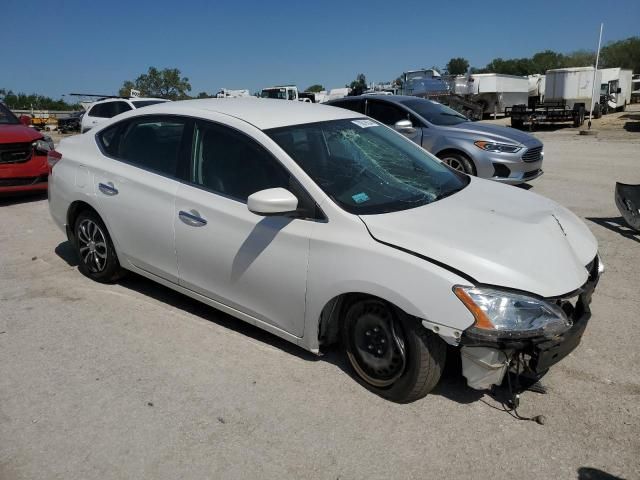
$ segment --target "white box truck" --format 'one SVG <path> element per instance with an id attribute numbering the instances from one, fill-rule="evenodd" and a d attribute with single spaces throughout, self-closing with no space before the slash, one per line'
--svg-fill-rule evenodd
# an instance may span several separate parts
<path id="1" fill-rule="evenodd" d="M 601 75 L 600 102 L 604 114 L 610 111 L 624 111 L 627 105 L 631 103 L 632 81 L 632 71 L 620 68 L 608 68 L 599 70 Z"/>
<path id="2" fill-rule="evenodd" d="M 592 107 L 592 97 L 594 93 L 594 67 L 575 67 L 549 70 L 545 74 L 544 101 L 529 107 L 525 104 L 516 105 L 504 112 L 511 117 L 511 125 L 516 128 L 521 128 L 527 124 L 532 131 L 536 124 L 545 123 L 573 122 L 574 128 L 582 125 Z M 599 94 L 602 74 L 599 70 L 595 74 L 595 97 L 593 101 L 593 116 L 598 119 L 602 114 Z"/>

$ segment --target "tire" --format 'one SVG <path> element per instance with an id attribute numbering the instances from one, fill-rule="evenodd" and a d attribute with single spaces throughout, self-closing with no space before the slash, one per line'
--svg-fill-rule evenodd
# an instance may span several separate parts
<path id="1" fill-rule="evenodd" d="M 363 297 L 347 306 L 342 319 L 342 345 L 345 356 L 357 381 L 367 389 L 386 399 L 399 403 L 409 403 L 424 397 L 435 387 L 441 377 L 446 357 L 446 344 L 438 336 L 424 328 L 418 320 L 405 314 L 385 301 L 372 297 Z"/>
<path id="2" fill-rule="evenodd" d="M 112 283 L 124 276 L 124 271 L 120 266 L 115 249 L 106 227 L 100 217 L 94 211 L 86 210 L 78 215 L 74 227 L 74 242 L 79 264 L 78 268 L 81 273 L 95 281 L 102 283 Z"/>
<path id="3" fill-rule="evenodd" d="M 523 120 L 514 120 L 512 117 L 511 122 L 511 127 L 514 128 L 519 129 L 523 129 L 524 124 Z"/>
<path id="4" fill-rule="evenodd" d="M 599 103 L 595 105 L 593 111 L 593 118 L 598 119 L 602 117 L 602 110 L 600 105 Z"/>
<path id="5" fill-rule="evenodd" d="M 454 152 L 446 152 L 438 156 L 443 162 L 453 169 L 467 174 L 475 176 L 476 172 L 475 167 L 470 159 L 464 155 L 460 153 Z"/>

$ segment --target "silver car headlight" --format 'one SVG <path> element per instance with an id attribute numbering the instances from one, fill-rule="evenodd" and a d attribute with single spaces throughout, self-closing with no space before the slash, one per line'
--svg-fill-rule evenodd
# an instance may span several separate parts
<path id="1" fill-rule="evenodd" d="M 515 153 L 522 149 L 522 147 L 517 145 L 498 143 L 496 142 L 480 141 L 481 140 L 473 142 L 475 146 L 482 149 L 486 151 L 502 153 Z"/>
<path id="2" fill-rule="evenodd" d="M 564 333 L 572 326 L 572 322 L 561 308 L 557 305 L 533 296 L 490 288 L 454 286 L 453 290 L 456 295 L 474 316 L 475 320 L 474 328 L 476 333 L 493 337 L 521 338 L 525 337 L 544 336 L 548 337 Z"/>
<path id="3" fill-rule="evenodd" d="M 50 137 L 46 136 L 41 139 L 39 139 L 33 142 L 32 145 L 35 151 L 41 154 L 46 154 L 50 151 L 54 150 L 54 142 Z"/>

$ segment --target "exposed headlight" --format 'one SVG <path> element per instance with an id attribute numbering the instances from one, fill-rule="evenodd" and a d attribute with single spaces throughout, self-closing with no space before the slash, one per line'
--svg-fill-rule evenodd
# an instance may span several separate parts
<path id="1" fill-rule="evenodd" d="M 49 151 L 54 150 L 54 142 L 50 137 L 46 136 L 41 139 L 34 141 L 32 145 L 35 151 L 41 154 L 45 154 L 46 155 Z"/>
<path id="2" fill-rule="evenodd" d="M 477 333 L 494 337 L 520 338 L 538 336 L 552 336 L 565 332 L 572 326 L 572 322 L 560 307 L 541 299 L 522 294 L 488 288 L 455 286 L 453 290 L 456 295 L 472 313 L 475 319 L 474 327 Z"/>
<path id="3" fill-rule="evenodd" d="M 474 144 L 477 147 L 487 151 L 503 153 L 515 153 L 519 151 L 523 147 L 516 145 L 506 144 L 493 142 L 483 141 L 475 141 Z"/>

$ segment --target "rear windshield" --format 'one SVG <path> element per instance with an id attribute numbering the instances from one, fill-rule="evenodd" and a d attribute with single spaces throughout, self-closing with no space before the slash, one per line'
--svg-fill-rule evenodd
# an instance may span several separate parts
<path id="1" fill-rule="evenodd" d="M 163 100 L 138 100 L 136 101 L 132 101 L 133 105 L 137 108 L 140 108 L 160 103 L 163 103 L 167 101 Z"/>

